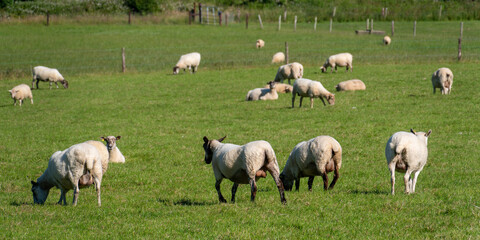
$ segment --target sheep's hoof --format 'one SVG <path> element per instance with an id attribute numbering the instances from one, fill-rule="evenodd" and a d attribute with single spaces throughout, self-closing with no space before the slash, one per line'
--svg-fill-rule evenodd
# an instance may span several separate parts
<path id="1" fill-rule="evenodd" d="M 220 203 L 226 203 L 228 202 L 224 199 L 219 199 Z"/>

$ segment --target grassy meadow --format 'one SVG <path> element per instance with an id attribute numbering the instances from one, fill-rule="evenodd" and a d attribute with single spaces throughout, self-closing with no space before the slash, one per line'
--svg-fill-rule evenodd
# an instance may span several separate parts
<path id="1" fill-rule="evenodd" d="M 0 24 L 0 87 L 5 92 L 0 102 L 0 198 L 0 239 L 88 238 L 259 239 L 300 239 L 329 238 L 382 239 L 419 238 L 478 239 L 480 235 L 480 178 L 479 174 L 480 138 L 480 83 L 478 79 L 480 48 L 480 22 L 465 22 L 463 45 L 463 61 L 456 62 L 456 46 L 460 24 L 456 22 L 418 22 L 416 38 L 412 36 L 411 22 L 397 23 L 391 46 L 383 46 L 379 35 L 355 36 L 352 30 L 364 28 L 364 22 L 335 24 L 333 33 L 328 33 L 328 23 L 322 23 L 313 32 L 313 25 L 301 24 L 295 33 L 289 24 L 278 31 L 274 25 L 266 25 L 264 30 L 253 24 L 246 30 L 243 25 L 232 24 L 227 27 L 141 24 L 136 26 L 68 23 L 51 24 L 48 28 L 40 24 Z M 307 191 L 307 179 L 302 179 L 300 191 L 286 192 L 287 205 L 282 205 L 272 176 L 259 180 L 256 202 L 251 204 L 249 186 L 239 185 L 235 203 L 219 204 L 211 165 L 204 164 L 203 137 L 219 138 L 225 136 L 228 143 L 241 144 L 262 139 L 272 143 L 281 170 L 295 144 L 320 135 L 330 135 L 339 141 L 343 149 L 343 161 L 340 178 L 333 191 L 323 192 L 321 177 L 316 178 L 312 192 Z M 33 205 L 30 182 L 42 174 L 52 153 L 103 135 L 122 135 L 117 145 L 126 157 L 126 164 L 111 164 L 102 181 L 102 207 L 96 207 L 96 195 L 93 187 L 81 190 L 77 207 L 71 207 L 72 191 L 67 194 L 68 206 L 56 205 L 61 192 L 53 187 L 45 205 Z M 283 51 L 285 41 L 289 42 L 290 60 L 304 63 L 306 78 L 320 81 L 332 93 L 337 82 L 356 78 L 364 80 L 367 91 L 336 93 L 336 105 L 324 107 L 319 99 L 315 99 L 314 108 L 309 109 L 308 98 L 298 109 L 299 97 L 291 109 L 291 94 L 281 94 L 276 101 L 245 102 L 245 96 L 249 89 L 261 87 L 274 78 L 278 65 L 269 64 L 274 52 Z M 419 177 L 415 194 L 403 195 L 403 174 L 397 173 L 396 195 L 390 195 L 390 178 L 384 154 L 385 143 L 394 132 L 410 130 L 431 131 L 428 162 Z M 48 89 L 48 84 L 41 82 L 39 90 L 33 90 L 34 104 L 27 102 L 21 107 L 15 106 L 6 91 L 21 83 L 31 84 L 30 68 L 37 65 L 57 67 L 70 83 L 70 89 Z M 354 55 L 354 71 L 323 74 L 318 68 L 328 55 L 348 51 Z M 197 74 L 172 75 L 171 70 L 181 54 L 198 50 L 202 55 L 202 61 Z M 449 67 L 455 76 L 451 95 L 433 94 L 430 77 L 438 67 Z M 127 73 L 121 74 L 120 52 L 121 47 L 126 47 Z M 231 182 L 224 179 L 221 190 L 226 199 L 230 199 Z M 253 47 L 257 38 L 266 40 L 266 47 L 258 50 Z M 377 22 L 378 29 L 389 30 L 390 22 Z"/>

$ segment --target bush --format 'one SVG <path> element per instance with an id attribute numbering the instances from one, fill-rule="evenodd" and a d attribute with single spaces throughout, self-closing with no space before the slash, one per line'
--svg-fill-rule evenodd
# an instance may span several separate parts
<path id="1" fill-rule="evenodd" d="M 125 0 L 125 6 L 135 12 L 137 12 L 143 15 L 155 12 L 159 10 L 158 4 L 156 0 Z"/>

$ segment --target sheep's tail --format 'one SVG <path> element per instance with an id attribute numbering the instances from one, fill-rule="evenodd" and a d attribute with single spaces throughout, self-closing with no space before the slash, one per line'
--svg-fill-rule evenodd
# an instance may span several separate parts
<path id="1" fill-rule="evenodd" d="M 274 150 L 270 147 L 271 148 L 267 149 L 264 151 L 265 155 L 265 164 L 263 165 L 270 165 L 275 166 L 276 170 L 279 175 L 280 171 L 281 170 L 279 170 L 277 161 L 276 156 Z"/>
<path id="2" fill-rule="evenodd" d="M 334 165 L 336 169 L 340 169 L 342 164 L 342 149 L 340 145 L 333 145 L 332 148 L 332 158 L 334 162 Z"/>

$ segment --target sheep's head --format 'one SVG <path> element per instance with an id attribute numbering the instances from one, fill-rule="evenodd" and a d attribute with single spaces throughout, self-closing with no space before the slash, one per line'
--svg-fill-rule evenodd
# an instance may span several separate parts
<path id="1" fill-rule="evenodd" d="M 176 65 L 173 69 L 173 74 L 175 75 L 179 73 L 180 68 L 177 66 Z"/>
<path id="2" fill-rule="evenodd" d="M 116 141 L 120 139 L 122 137 L 120 136 L 116 136 L 118 137 L 113 136 L 103 137 L 103 136 L 99 138 L 103 139 L 101 140 L 106 142 L 107 149 L 110 151 L 115 148 L 116 148 Z"/>
<path id="3" fill-rule="evenodd" d="M 60 81 L 65 89 L 68 89 L 68 81 L 66 80 L 62 80 L 64 81 Z"/>
<path id="4" fill-rule="evenodd" d="M 320 68 L 323 74 L 324 73 L 328 70 L 324 67 L 326 66 L 323 66 Z"/>
<path id="5" fill-rule="evenodd" d="M 15 99 L 16 94 L 20 91 L 18 90 L 14 91 L 12 90 L 8 90 L 11 95 L 12 100 L 14 97 Z"/>
<path id="6" fill-rule="evenodd" d="M 204 142 L 203 146 L 205 153 L 205 162 L 206 164 L 210 164 L 212 160 L 213 154 L 213 150 L 212 152 L 211 145 L 212 141 L 216 141 L 221 142 L 227 137 L 225 136 L 217 140 L 209 140 L 205 135 L 203 138 Z"/>
<path id="7" fill-rule="evenodd" d="M 290 93 L 293 89 L 293 88 L 289 86 L 285 86 L 285 93 Z"/>
<path id="8" fill-rule="evenodd" d="M 276 82 L 272 81 L 271 81 L 267 83 L 269 85 L 269 89 L 275 89 Z"/>
<path id="9" fill-rule="evenodd" d="M 293 177 L 292 179 L 286 177 L 285 173 L 282 172 L 280 175 L 280 180 L 282 181 L 284 188 L 285 191 L 291 191 L 293 187 L 294 181 Z"/>
<path id="10" fill-rule="evenodd" d="M 334 94 L 330 94 L 327 96 L 327 100 L 330 105 L 334 105 L 335 103 L 335 96 Z"/>
<path id="11" fill-rule="evenodd" d="M 49 189 L 47 190 L 42 189 L 39 184 L 33 181 L 31 181 L 32 186 L 31 190 L 33 194 L 34 205 L 35 204 L 44 204 L 47 198 L 49 193 Z"/>
<path id="12" fill-rule="evenodd" d="M 412 134 L 416 135 L 419 140 L 423 140 L 425 143 L 426 146 L 428 143 L 428 138 L 432 132 L 431 128 L 427 133 L 423 132 L 417 132 L 412 129 L 410 129 L 411 133 L 414 133 Z"/>

